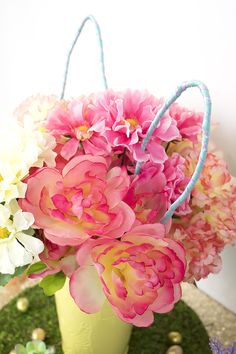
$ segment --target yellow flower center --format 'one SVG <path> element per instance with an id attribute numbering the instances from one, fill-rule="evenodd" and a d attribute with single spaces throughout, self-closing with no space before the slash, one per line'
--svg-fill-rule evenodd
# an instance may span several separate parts
<path id="1" fill-rule="evenodd" d="M 138 124 L 138 122 L 136 118 L 134 117 L 130 117 L 132 118 L 127 118 L 126 120 L 131 126 L 135 128 Z"/>
<path id="2" fill-rule="evenodd" d="M 89 127 L 86 125 L 82 125 L 80 126 L 75 129 L 76 133 L 76 135 L 77 139 L 83 141 L 89 139 L 92 135 L 92 133 L 90 132 L 88 132 Z"/>
<path id="3" fill-rule="evenodd" d="M 4 239 L 9 237 L 8 236 L 10 235 L 10 232 L 6 229 L 8 228 L 4 228 L 0 227 L 0 239 Z"/>

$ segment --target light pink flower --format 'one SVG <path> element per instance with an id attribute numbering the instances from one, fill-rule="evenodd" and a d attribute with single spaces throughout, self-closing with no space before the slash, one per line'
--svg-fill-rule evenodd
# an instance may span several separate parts
<path id="1" fill-rule="evenodd" d="M 214 153 L 208 153 L 207 157 L 202 174 L 192 194 L 193 196 L 193 205 L 200 206 L 198 207 L 203 207 L 208 204 L 212 204 L 216 199 L 220 201 L 226 192 L 227 194 L 231 187 L 230 183 L 231 179 L 231 176 L 227 167 L 226 163 Z"/>
<path id="2" fill-rule="evenodd" d="M 79 148 L 83 147 L 83 151 L 87 154 L 100 155 L 104 156 L 108 155 L 111 150 L 110 146 L 104 137 L 105 125 L 104 119 L 94 118 L 89 108 L 90 102 L 90 98 L 81 97 L 81 98 L 67 102 L 63 101 L 57 105 L 53 111 L 49 115 L 46 126 L 49 131 L 56 137 L 59 142 L 63 143 L 63 146 L 61 150 L 61 154 L 64 159 L 68 160 L 76 154 Z"/>
<path id="3" fill-rule="evenodd" d="M 182 242 L 186 253 L 187 267 L 184 280 L 190 282 L 204 278 L 206 278 L 211 273 L 218 273 L 221 269 L 221 258 L 219 254 L 223 249 L 225 245 L 224 240 L 220 239 L 217 234 L 212 228 L 210 223 L 207 220 L 207 215 L 202 212 L 192 216 L 181 217 L 181 219 L 173 219 L 171 233 L 173 239 Z"/>
<path id="4" fill-rule="evenodd" d="M 80 244 L 92 236 L 101 236 L 108 235 L 111 237 L 121 237 L 124 233 L 130 229 L 134 222 L 135 216 L 130 207 L 125 203 L 122 200 L 129 187 L 130 179 L 125 168 L 115 167 L 109 171 L 106 161 L 103 157 L 88 155 L 83 156 L 77 156 L 67 163 L 61 172 L 55 169 L 49 168 L 42 168 L 37 171 L 27 179 L 27 190 L 25 198 L 20 201 L 22 209 L 29 211 L 34 215 L 36 226 L 44 230 L 45 237 L 51 241 L 59 245 L 76 245 Z"/>
<path id="5" fill-rule="evenodd" d="M 172 228 L 170 233 L 174 239 L 181 241 L 186 249 L 187 269 L 185 279 L 188 281 L 199 280 L 208 276 L 208 274 L 219 272 L 221 268 L 221 260 L 220 253 L 227 244 L 233 244 L 236 240 L 236 186 L 233 182 L 226 165 L 223 160 L 214 153 L 210 152 L 207 156 L 206 161 L 201 176 L 191 194 L 190 208 L 192 209 L 192 213 L 177 219 L 173 219 Z M 193 147 L 192 151 L 184 150 L 186 154 L 186 174 L 191 175 L 195 167 L 198 153 Z"/>
<path id="6" fill-rule="evenodd" d="M 177 126 L 182 137 L 182 138 L 186 138 L 190 139 L 194 143 L 198 141 L 198 136 L 201 132 L 201 126 L 203 117 L 202 113 L 193 112 L 187 108 L 180 107 L 177 103 L 173 103 L 175 104 L 172 104 L 169 110 L 170 117 L 176 121 L 177 125 Z"/>
<path id="7" fill-rule="evenodd" d="M 106 127 L 105 135 L 109 143 L 114 147 L 120 146 L 129 150 L 132 154 L 135 161 L 146 161 L 150 159 L 155 162 L 164 162 L 167 158 L 165 150 L 161 143 L 172 140 L 179 137 L 179 132 L 175 122 L 170 116 L 166 115 L 161 121 L 155 131 L 147 147 L 147 151 L 144 153 L 141 148 L 141 143 L 147 131 L 157 112 L 163 104 L 163 100 L 155 98 L 146 91 L 134 91 L 128 90 L 122 93 L 115 93 L 112 91 L 108 91 L 98 96 L 94 101 L 90 108 L 94 111 L 95 116 L 103 117 L 105 119 Z"/>
<path id="8" fill-rule="evenodd" d="M 180 283 L 183 279 L 185 271 L 185 255 L 184 250 L 181 244 L 169 239 L 165 238 L 165 229 L 163 225 L 159 224 L 146 224 L 134 228 L 120 239 L 121 241 L 106 238 L 97 240 L 90 240 L 80 247 L 77 255 L 77 259 L 80 266 L 73 274 L 70 281 L 70 292 L 75 301 L 83 312 L 91 313 L 99 311 L 104 302 L 105 298 L 107 298 L 117 315 L 124 321 L 138 326 L 145 327 L 150 325 L 153 321 L 153 312 L 164 313 L 172 310 L 174 305 L 181 298 L 181 292 Z"/>

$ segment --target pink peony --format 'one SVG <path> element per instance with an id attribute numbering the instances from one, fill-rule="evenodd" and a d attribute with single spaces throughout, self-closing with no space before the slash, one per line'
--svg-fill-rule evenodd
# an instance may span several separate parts
<path id="1" fill-rule="evenodd" d="M 100 95 L 95 99 L 91 107 L 96 117 L 105 118 L 106 128 L 105 135 L 109 143 L 114 147 L 122 147 L 127 149 L 132 153 L 134 161 L 146 161 L 151 158 L 155 162 L 164 162 L 167 158 L 165 150 L 161 143 L 163 141 L 170 141 L 180 136 L 175 120 L 167 115 L 162 119 L 155 131 L 147 147 L 147 151 L 145 154 L 141 148 L 141 143 L 147 131 L 157 112 L 163 104 L 163 100 L 160 100 L 151 95 L 146 91 L 134 91 L 128 90 L 123 93 L 115 93 L 112 91 L 108 91 Z"/>
<path id="2" fill-rule="evenodd" d="M 180 107 L 177 103 L 173 103 L 175 104 L 172 104 L 169 110 L 170 117 L 176 121 L 177 125 L 178 128 L 182 138 L 187 138 L 193 142 L 196 143 L 198 140 L 198 136 L 201 132 L 201 127 L 203 116 L 203 114 L 194 112 L 186 108 Z"/>
<path id="3" fill-rule="evenodd" d="M 146 224 L 134 228 L 122 237 L 120 241 L 106 238 L 95 240 L 90 240 L 82 245 L 77 254 L 77 261 L 80 266 L 73 274 L 70 280 L 70 291 L 72 296 L 77 304 L 84 312 L 91 313 L 99 311 L 104 302 L 105 298 L 107 298 L 117 315 L 125 322 L 144 327 L 149 326 L 153 321 L 153 312 L 164 313 L 172 310 L 174 305 L 181 298 L 181 290 L 180 283 L 183 279 L 185 271 L 185 253 L 181 244 L 165 237 L 165 229 L 163 225 L 159 224 Z"/>
<path id="4" fill-rule="evenodd" d="M 121 237 L 124 233 L 130 229 L 134 222 L 135 216 L 130 207 L 125 203 L 122 200 L 129 187 L 130 179 L 125 168 L 115 167 L 109 171 L 106 161 L 103 157 L 87 155 L 85 156 L 77 156 L 67 163 L 61 172 L 55 169 L 49 168 L 43 168 L 39 169 L 27 179 L 27 190 L 25 198 L 20 201 L 22 209 L 29 211 L 34 215 L 36 226 L 44 230 L 45 237 L 52 242 L 62 246 L 67 245 L 79 245 L 87 239 L 93 236 L 101 236 L 108 235 L 111 237 Z"/>
<path id="5" fill-rule="evenodd" d="M 89 154 L 107 156 L 111 150 L 109 145 L 104 137 L 105 125 L 104 119 L 94 118 L 90 109 L 89 110 L 90 98 L 80 97 L 82 98 L 69 102 L 61 101 L 50 114 L 47 121 L 46 128 L 57 138 L 58 142 L 64 144 L 61 150 L 62 157 L 68 160 L 76 154 L 81 145 L 86 155 Z"/>

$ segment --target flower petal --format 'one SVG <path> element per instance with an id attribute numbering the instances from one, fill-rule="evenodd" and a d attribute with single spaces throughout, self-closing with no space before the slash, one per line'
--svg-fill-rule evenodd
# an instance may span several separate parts
<path id="1" fill-rule="evenodd" d="M 94 313 L 100 311 L 101 308 L 105 300 L 105 296 L 103 292 L 101 283 L 98 275 L 96 270 L 94 266 L 84 266 L 76 270 L 72 275 L 70 279 L 70 292 L 75 302 L 79 307 L 83 311 L 87 313 Z"/>

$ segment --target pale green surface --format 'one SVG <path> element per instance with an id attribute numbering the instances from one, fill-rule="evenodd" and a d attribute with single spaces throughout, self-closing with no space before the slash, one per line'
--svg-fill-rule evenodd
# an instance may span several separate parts
<path id="1" fill-rule="evenodd" d="M 63 349 L 65 354 L 125 354 L 127 351 L 127 347 L 131 333 L 132 328 L 133 327 L 121 321 L 113 312 L 110 305 L 106 302 L 103 307 L 101 312 L 94 314 L 88 315 L 80 311 L 69 294 L 68 283 L 67 279 L 65 286 L 55 294 L 59 323 L 62 336 Z"/>

